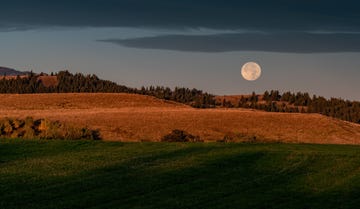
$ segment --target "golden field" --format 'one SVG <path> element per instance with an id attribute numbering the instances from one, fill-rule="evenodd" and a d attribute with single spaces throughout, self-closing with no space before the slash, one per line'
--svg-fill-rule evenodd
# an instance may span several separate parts
<path id="1" fill-rule="evenodd" d="M 161 100 L 148 96 L 118 93 L 69 93 L 67 94 L 27 94 L 23 95 L 13 94 L 0 94 L 0 117 L 23 118 L 30 116 L 37 118 L 45 118 L 100 130 L 101 135 L 104 140 L 131 141 L 159 141 L 161 137 L 176 129 L 181 129 L 198 136 L 205 141 L 215 141 L 220 140 L 227 136 L 231 136 L 235 139 L 255 137 L 262 140 L 299 143 L 344 144 L 360 144 L 360 125 L 331 118 L 316 114 L 272 113 L 246 109 L 195 109 L 185 105 Z"/>

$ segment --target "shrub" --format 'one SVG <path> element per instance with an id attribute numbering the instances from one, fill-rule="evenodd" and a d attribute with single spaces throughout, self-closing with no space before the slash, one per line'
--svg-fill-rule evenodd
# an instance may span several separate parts
<path id="1" fill-rule="evenodd" d="M 174 129 L 171 133 L 164 136 L 161 139 L 162 142 L 203 142 L 200 138 L 199 136 L 195 136 L 188 133 L 182 130 Z"/>
<path id="2" fill-rule="evenodd" d="M 22 120 L 15 119 L 14 121 L 13 119 L 13 125 L 14 129 L 18 129 L 24 126 L 25 122 Z"/>
<path id="3" fill-rule="evenodd" d="M 82 138 L 87 139 L 95 140 L 99 140 L 101 139 L 100 132 L 98 129 L 94 130 L 92 130 L 88 128 L 82 128 Z"/>
<path id="4" fill-rule="evenodd" d="M 226 143 L 230 142 L 234 142 L 234 136 L 229 134 L 227 134 L 221 139 L 216 141 L 218 142 L 222 142 Z"/>
<path id="5" fill-rule="evenodd" d="M 258 143 L 263 141 L 257 136 L 252 134 L 236 133 L 226 133 L 223 138 L 219 140 L 216 141 L 219 142 L 226 142 L 224 143 L 236 142 L 253 143 Z"/>
<path id="6" fill-rule="evenodd" d="M 3 122 L 3 131 L 5 134 L 6 135 L 11 135 L 14 129 L 12 124 L 12 120 L 8 118 L 6 118 Z"/>
<path id="7" fill-rule="evenodd" d="M 75 140 L 82 139 L 82 134 L 80 129 L 73 127 L 68 126 L 64 126 L 62 127 L 64 135 L 63 136 L 62 135 L 63 139 L 70 140 Z"/>
<path id="8" fill-rule="evenodd" d="M 40 132 L 40 138 L 49 139 L 60 139 L 64 138 L 63 135 L 62 124 L 59 124 L 61 123 L 57 121 L 53 122 L 45 119 L 42 119 L 38 128 L 38 129 Z"/>
<path id="9" fill-rule="evenodd" d="M 35 131 L 31 126 L 25 126 L 24 129 L 24 133 L 22 137 L 22 138 L 27 139 L 33 139 L 37 138 Z"/>
<path id="10" fill-rule="evenodd" d="M 71 140 L 82 139 L 97 140 L 101 139 L 99 130 L 92 130 L 86 127 L 84 128 L 63 124 L 58 121 L 52 121 L 45 119 L 34 120 L 30 117 L 28 117 L 24 120 L 14 120 L 6 118 L 0 121 L 0 137 L 9 138 L 16 138 L 33 139 L 37 138 L 44 139 L 62 139 Z"/>
<path id="11" fill-rule="evenodd" d="M 30 128 L 34 127 L 35 123 L 34 125 L 34 121 L 32 117 L 26 117 L 24 121 L 24 126 L 27 127 L 32 127 Z"/>

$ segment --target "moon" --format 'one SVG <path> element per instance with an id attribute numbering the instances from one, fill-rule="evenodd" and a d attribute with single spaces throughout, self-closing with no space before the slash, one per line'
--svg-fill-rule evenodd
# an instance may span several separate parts
<path id="1" fill-rule="evenodd" d="M 250 81 L 254 81 L 258 79 L 261 75 L 261 69 L 260 65 L 255 62 L 248 62 L 242 66 L 241 73 L 244 79 Z"/>

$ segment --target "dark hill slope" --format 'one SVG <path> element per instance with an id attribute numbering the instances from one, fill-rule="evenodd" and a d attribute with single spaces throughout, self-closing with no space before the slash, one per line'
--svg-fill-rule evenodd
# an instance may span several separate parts
<path id="1" fill-rule="evenodd" d="M 25 75 L 29 73 L 27 72 L 23 72 L 12 69 L 11 68 L 3 67 L 0 66 L 0 76 L 10 76 Z"/>

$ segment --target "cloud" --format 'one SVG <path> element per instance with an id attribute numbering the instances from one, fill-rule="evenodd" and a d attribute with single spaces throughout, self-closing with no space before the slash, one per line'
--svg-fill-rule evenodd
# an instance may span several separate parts
<path id="1" fill-rule="evenodd" d="M 314 1 L 294 0 L 278 0 L 274 1 L 264 0 L 241 1 L 235 0 L 184 0 L 178 1 L 156 0 L 48 0 L 14 0 L 1 2 L 0 27 L 11 27 L 15 25 L 22 25 L 34 27 L 61 26 L 83 26 L 106 27 L 145 27 L 168 28 L 194 28 L 201 27 L 223 29 L 278 30 L 309 30 L 313 29 L 336 30 L 360 30 L 360 17 L 357 9 L 359 3 L 355 0 L 351 0 L 341 3 L 335 0 L 318 0 Z"/>
<path id="2" fill-rule="evenodd" d="M 127 39 L 114 39 L 100 40 L 100 41 L 118 44 L 122 46 L 134 48 L 153 49 L 199 52 L 220 52 L 243 51 L 287 52 L 288 53 L 323 53 L 346 52 L 360 52 L 360 34 L 356 33 L 345 33 L 341 34 L 337 33 L 274 33 L 270 34 L 258 33 L 241 33 L 237 34 L 198 35 L 167 35 L 150 37 Z"/>

